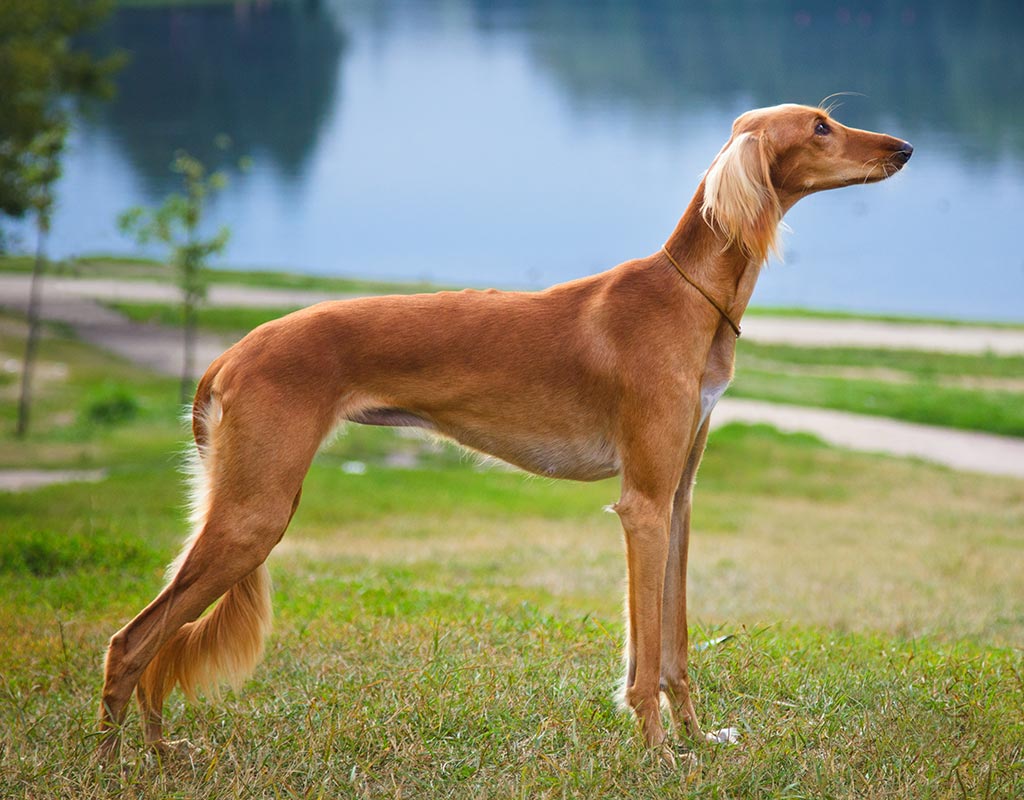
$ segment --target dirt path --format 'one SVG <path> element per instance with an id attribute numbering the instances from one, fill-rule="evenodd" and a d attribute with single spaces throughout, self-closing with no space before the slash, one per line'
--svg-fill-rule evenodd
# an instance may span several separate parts
<path id="1" fill-rule="evenodd" d="M 1024 478 L 1024 440 L 915 424 L 843 412 L 727 398 L 720 403 L 713 418 L 716 426 L 733 421 L 768 423 L 782 430 L 809 432 L 831 444 L 857 450 L 915 457 L 963 470 Z M 181 373 L 181 332 L 165 327 L 131 322 L 99 304 L 95 298 L 172 303 L 176 298 L 174 287 L 159 283 L 54 278 L 47 282 L 44 293 L 44 316 L 48 321 L 66 324 L 82 339 L 168 376 Z M 1024 331 L 994 328 L 753 317 L 744 321 L 744 335 L 755 341 L 783 342 L 800 345 L 845 345 L 918 349 L 965 353 L 1024 353 Z M 329 298 L 326 293 L 228 286 L 212 287 L 210 300 L 213 304 L 281 307 L 305 305 Z M 0 274 L 0 306 L 23 311 L 27 305 L 28 279 L 23 275 Z M 206 334 L 200 337 L 197 361 L 199 374 L 231 341 Z M 0 474 L 0 489 L 6 483 Z"/>
<path id="2" fill-rule="evenodd" d="M 785 432 L 804 432 L 812 434 L 831 444 L 853 450 L 916 458 L 944 465 L 959 470 L 1024 478 L 1024 439 L 910 423 L 891 419 L 824 409 L 786 405 L 752 400 L 724 398 L 717 407 L 712 418 L 713 427 L 732 422 L 765 423 Z"/>
<path id="3" fill-rule="evenodd" d="M 825 347 L 852 347 L 913 350 L 968 354 L 983 354 L 989 352 L 999 355 L 1024 355 L 1024 330 L 968 325 L 950 325 L 915 323 L 894 323 L 865 320 L 838 320 L 759 316 L 749 316 L 743 320 L 743 337 L 759 343 Z"/>
<path id="4" fill-rule="evenodd" d="M 58 279 L 47 279 L 44 286 L 42 316 L 46 321 L 66 325 L 81 339 L 162 374 L 179 376 L 182 368 L 182 349 L 181 332 L 176 329 L 134 322 L 100 304 L 86 291 L 81 291 L 77 284 L 105 284 L 115 295 L 117 286 L 124 286 L 127 282 L 103 281 L 99 282 Z M 27 276 L 0 275 L 0 306 L 25 313 L 28 305 L 29 281 Z M 197 370 L 200 375 L 209 363 L 232 343 L 218 336 L 202 335 L 197 346 Z M 174 298 L 174 286 L 160 285 L 162 290 L 169 290 L 167 297 Z"/>
<path id="5" fill-rule="evenodd" d="M 108 473 L 104 469 L 85 470 L 53 470 L 31 469 L 5 469 L 0 471 L 0 492 L 11 492 L 28 491 L 50 485 L 61 483 L 84 482 L 96 482 L 104 479 Z"/>

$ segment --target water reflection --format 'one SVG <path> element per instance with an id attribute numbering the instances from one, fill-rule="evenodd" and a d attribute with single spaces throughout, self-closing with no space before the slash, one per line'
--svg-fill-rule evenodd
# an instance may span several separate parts
<path id="1" fill-rule="evenodd" d="M 837 90 L 856 91 L 837 115 L 846 123 L 912 138 L 918 151 L 908 171 L 889 183 L 816 196 L 791 212 L 787 263 L 762 278 L 754 302 L 1024 320 L 1024 266 L 1013 233 L 1024 215 L 1024 106 L 1014 100 L 1024 77 L 1024 3 L 911 2 L 682 4 L 665 0 L 587 4 L 561 0 L 398 0 L 325 2 L 120 9 L 96 47 L 121 46 L 134 54 L 121 78 L 119 100 L 82 126 L 73 143 L 54 231 L 55 248 L 63 253 L 129 249 L 113 228 L 116 214 L 134 202 L 151 202 L 173 184 L 166 168 L 173 150 L 183 146 L 213 161 L 212 139 L 222 131 L 235 139 L 234 153 L 254 157 L 253 173 L 236 178 L 214 207 L 215 218 L 235 229 L 226 263 L 479 284 L 537 286 L 592 272 L 657 248 L 687 203 L 698 177 L 727 136 L 732 117 L 747 108 L 790 100 L 812 103 Z"/>
<path id="2" fill-rule="evenodd" d="M 341 102 L 337 89 L 338 65 L 344 51 L 345 37 L 334 16 L 325 14 L 318 4 L 240 4 L 162 9 L 120 8 L 94 46 L 101 48 L 121 47 L 131 51 L 131 63 L 119 77 L 117 101 L 99 108 L 92 122 L 129 158 L 133 171 L 143 180 L 147 194 L 162 195 L 173 181 L 167 168 L 176 149 L 184 148 L 211 165 L 228 157 L 213 145 L 216 135 L 228 134 L 236 152 L 273 165 L 286 181 L 300 178 L 324 124 Z"/>
<path id="3" fill-rule="evenodd" d="M 534 60 L 551 72 L 580 108 L 600 110 L 625 107 L 640 115 L 681 113 L 696 107 L 733 108 L 737 99 L 751 107 L 775 104 L 784 98 L 819 99 L 838 91 L 864 92 L 871 102 L 849 104 L 846 115 L 851 123 L 876 129 L 896 118 L 909 135 L 923 130 L 952 133 L 964 155 L 992 159 L 1007 149 L 1024 154 L 1024 104 L 1009 101 L 1024 82 L 1024 2 L 964 3 L 954 0 L 920 3 L 858 2 L 746 2 L 705 4 L 655 0 L 593 4 L 559 0 L 474 0 L 480 31 L 500 35 L 515 29 L 527 38 Z"/>

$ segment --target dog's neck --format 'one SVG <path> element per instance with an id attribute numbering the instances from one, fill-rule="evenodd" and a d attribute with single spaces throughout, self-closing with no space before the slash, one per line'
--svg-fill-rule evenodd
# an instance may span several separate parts
<path id="1" fill-rule="evenodd" d="M 709 224 L 700 211 L 703 199 L 704 186 L 703 181 L 664 247 L 699 285 L 712 296 L 733 321 L 738 323 L 751 299 L 762 264 L 745 250 L 739 242 L 728 242 L 725 236 Z"/>

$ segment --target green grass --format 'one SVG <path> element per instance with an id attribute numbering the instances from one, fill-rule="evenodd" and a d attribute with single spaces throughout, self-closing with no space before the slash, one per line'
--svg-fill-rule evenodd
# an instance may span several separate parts
<path id="1" fill-rule="evenodd" d="M 907 421 L 1024 437 L 1024 357 L 988 354 L 980 356 L 850 348 L 806 348 L 741 342 L 738 351 L 736 377 L 728 395 L 884 416 Z"/>
<path id="2" fill-rule="evenodd" d="M 750 306 L 744 314 L 750 316 L 785 317 L 811 319 L 869 321 L 903 324 L 932 324 L 948 326 L 982 326 L 1013 330 L 1024 329 L 1024 323 L 1004 321 L 981 321 L 937 316 L 873 313 L 784 306 Z"/>
<path id="3" fill-rule="evenodd" d="M 311 472 L 300 513 L 272 561 L 277 622 L 265 662 L 241 693 L 188 707 L 176 696 L 167 710 L 171 736 L 188 736 L 203 749 L 192 758 L 160 765 L 143 756 L 133 724 L 126 739 L 124 774 L 98 772 L 91 759 L 103 640 L 159 589 L 161 568 L 181 537 L 177 481 L 169 467 L 119 474 L 100 484 L 56 487 L 3 500 L 11 531 L 0 559 L 1 723 L 13 735 L 0 753 L 0 793 L 6 797 L 210 796 L 649 797 L 960 797 L 1016 797 L 1023 788 L 1024 688 L 1018 575 L 1024 567 L 1024 488 L 1020 483 L 962 476 L 911 463 L 847 454 L 760 428 L 731 427 L 714 436 L 698 493 L 690 602 L 696 640 L 733 632 L 734 640 L 692 654 L 699 712 L 706 726 L 736 725 L 744 736 L 737 747 L 701 747 L 696 771 L 668 770 L 642 748 L 630 719 L 616 710 L 610 693 L 619 676 L 621 545 L 616 520 L 598 509 L 615 495 L 615 484 L 573 485 L 454 465 L 432 472 L 371 469 L 357 477 L 323 462 Z"/>
<path id="4" fill-rule="evenodd" d="M 329 292 L 339 294 L 402 294 L 439 290 L 440 286 L 424 282 L 396 282 L 368 279 L 311 275 L 281 271 L 217 268 L 208 270 L 207 277 L 210 283 Z M 106 278 L 124 280 L 147 280 L 173 282 L 174 272 L 161 262 L 142 258 L 99 255 L 48 264 L 48 274 L 74 278 Z M 32 272 L 33 260 L 26 256 L 0 256 L 0 272 Z"/>
<path id="5" fill-rule="evenodd" d="M 576 485 L 479 468 L 473 459 L 388 430 L 353 426 L 320 456 L 306 480 L 302 506 L 271 559 L 276 621 L 265 661 L 240 693 L 188 707 L 176 693 L 166 709 L 169 734 L 200 746 L 194 756 L 160 763 L 143 753 L 134 715 L 125 737 L 123 770 L 100 770 L 92 759 L 103 650 L 108 637 L 152 598 L 185 532 L 175 454 L 184 436 L 175 419 L 176 382 L 157 378 L 53 332 L 44 340 L 42 363 L 50 365 L 37 427 L 26 442 L 0 441 L 4 465 L 110 465 L 108 479 L 0 497 L 0 797 L 190 797 L 642 797 L 1015 798 L 1024 795 L 1024 610 L 1024 482 L 958 473 L 914 462 L 838 451 L 805 436 L 785 436 L 763 427 L 730 426 L 713 433 L 697 490 L 690 567 L 691 632 L 695 642 L 734 633 L 724 644 L 691 653 L 698 712 L 706 727 L 736 726 L 743 738 L 735 747 L 700 747 L 696 769 L 670 771 L 642 747 L 631 719 L 616 709 L 611 692 L 621 673 L 623 545 L 617 519 L 600 508 L 618 496 L 615 481 Z M 87 424 L 90 390 L 105 379 L 130 390 L 139 407 L 132 417 Z M 19 322 L 6 319 L 0 331 L 16 343 Z M 418 468 L 389 468 L 396 452 Z M 1005 364 L 977 369 L 996 379 Z M 345 470 L 353 461 L 366 465 L 362 475 Z"/>
<path id="6" fill-rule="evenodd" d="M 1008 378 L 1024 381 L 1024 356 L 1002 356 L 990 353 L 978 355 L 898 350 L 885 348 L 813 347 L 761 344 L 741 340 L 737 350 L 740 365 L 755 368 L 776 366 L 827 367 L 895 370 L 919 379 Z"/>
<path id="7" fill-rule="evenodd" d="M 198 321 L 201 328 L 208 332 L 238 337 L 266 322 L 278 318 L 294 311 L 299 307 L 286 306 L 270 308 L 226 307 L 217 306 L 199 309 Z M 182 312 L 179 306 L 165 304 L 116 302 L 104 304 L 135 321 L 173 326 L 182 325 Z"/>
<path id="8" fill-rule="evenodd" d="M 1013 436 L 1024 436 L 1024 403 L 1020 392 L 986 391 L 954 388 L 934 385 L 916 386 L 895 385 L 884 382 L 841 378 L 782 376 L 774 372 L 746 370 L 731 389 L 730 396 L 760 399 L 803 406 L 819 407 L 892 418 L 913 422 Z"/>
<path id="9" fill-rule="evenodd" d="M 168 447 L 182 433 L 176 418 L 178 412 L 176 380 L 154 376 L 141 369 L 67 337 L 67 333 L 47 327 L 41 340 L 33 382 L 32 422 L 27 443 L 11 437 L 15 425 L 20 375 L 8 372 L 0 383 L 0 468 L 36 467 L 89 468 L 100 466 L 127 467 L 147 455 L 166 464 Z M 20 364 L 24 345 L 25 325 L 18 317 L 0 315 L 0 363 Z"/>

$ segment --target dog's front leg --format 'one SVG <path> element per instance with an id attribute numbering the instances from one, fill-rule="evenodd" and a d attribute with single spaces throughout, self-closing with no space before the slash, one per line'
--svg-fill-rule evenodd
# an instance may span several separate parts
<path id="1" fill-rule="evenodd" d="M 646 744 L 652 747 L 661 746 L 666 738 L 660 710 L 663 599 L 673 501 L 692 435 L 664 429 L 643 432 L 633 438 L 632 446 L 624 453 L 623 464 L 622 496 L 614 508 L 622 521 L 626 547 L 628 590 L 627 601 L 629 638 L 627 649 L 628 665 L 624 699 L 637 716 Z"/>
<path id="2" fill-rule="evenodd" d="M 668 550 L 671 498 L 656 498 L 624 486 L 622 497 L 614 507 L 623 524 L 627 557 L 629 650 L 631 661 L 624 699 L 637 716 L 646 744 L 652 747 L 661 745 L 665 739 L 660 710 L 660 677 L 662 596 Z"/>
<path id="3" fill-rule="evenodd" d="M 707 441 L 709 425 L 706 419 L 691 448 L 685 470 L 677 488 L 673 505 L 663 598 L 663 621 L 661 663 L 661 688 L 667 696 L 674 726 L 678 734 L 684 727 L 688 735 L 697 741 L 702 738 L 699 724 L 693 707 L 688 672 L 687 581 L 687 565 L 693 488 L 697 472 Z"/>

